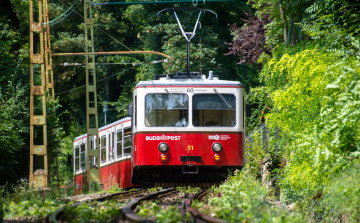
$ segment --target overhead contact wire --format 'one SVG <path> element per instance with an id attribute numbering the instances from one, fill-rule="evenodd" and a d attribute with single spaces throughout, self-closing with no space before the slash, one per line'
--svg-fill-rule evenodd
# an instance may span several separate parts
<path id="1" fill-rule="evenodd" d="M 97 27 L 99 26 L 95 24 L 93 25 L 105 34 L 107 35 L 118 43 L 119 43 L 124 47 L 130 51 L 132 51 L 132 50 L 121 42 L 116 39 L 112 36 L 99 27 Z M 72 11 L 76 13 L 76 14 L 84 19 L 84 17 L 74 10 Z M 68 6 L 64 3 L 62 1 L 58 0 L 58 2 L 59 2 L 65 6 L 68 7 L 70 6 Z"/>
<path id="2" fill-rule="evenodd" d="M 150 62 L 136 63 L 132 63 L 133 67 L 126 69 L 122 71 L 121 71 L 120 75 L 121 74 L 129 70 L 133 69 L 137 66 L 143 64 L 152 63 L 156 63 L 165 62 L 167 61 L 152 61 Z M 56 94 L 55 95 L 55 96 L 58 95 L 72 91 L 85 87 L 87 86 L 85 85 L 81 86 L 80 86 L 66 91 L 60 92 Z M 97 82 L 99 82 L 113 77 L 118 75 L 120 74 L 115 74 L 113 75 L 112 75 L 108 77 L 101 79 L 95 82 L 99 83 Z"/>
<path id="3" fill-rule="evenodd" d="M 51 21 L 44 23 L 42 24 L 45 26 L 49 26 L 57 24 L 67 18 L 76 8 L 76 3 L 80 0 L 76 0 L 76 2 L 66 11 L 57 18 Z"/>
<path id="4" fill-rule="evenodd" d="M 58 95 L 72 91 L 85 87 L 86 87 L 86 85 L 82 85 L 82 86 L 77 87 L 66 91 L 60 92 L 56 94 L 55 95 L 55 96 Z M 113 77 L 119 75 L 119 74 L 116 74 L 112 75 L 108 77 L 98 80 L 95 82 L 97 83 L 99 82 Z M 133 69 L 136 67 L 133 67 L 129 68 L 125 70 L 123 70 L 120 74 L 124 72 L 125 72 L 131 69 Z"/>

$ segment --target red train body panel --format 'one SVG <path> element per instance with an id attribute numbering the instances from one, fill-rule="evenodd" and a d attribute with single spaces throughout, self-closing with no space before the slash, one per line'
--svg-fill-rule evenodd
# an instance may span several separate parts
<path id="1" fill-rule="evenodd" d="M 134 150 L 133 159 L 133 166 L 147 166 L 158 165 L 162 166 L 167 165 L 184 165 L 184 162 L 180 162 L 180 156 L 201 156 L 201 162 L 189 161 L 185 164 L 199 165 L 236 166 L 243 166 L 245 162 L 243 155 L 243 144 L 242 146 L 243 136 L 241 133 L 236 134 L 228 133 L 230 134 L 204 133 L 179 133 L 171 134 L 167 133 L 159 134 L 143 134 L 139 133 L 134 135 L 133 140 L 137 150 Z M 170 150 L 164 154 L 168 155 L 168 159 L 165 163 L 160 161 L 160 156 L 162 153 L 158 149 L 158 147 L 161 142 L 165 142 L 170 146 Z M 220 142 L 224 148 L 219 154 L 221 159 L 215 163 L 214 158 L 215 152 L 211 149 L 214 142 Z"/>

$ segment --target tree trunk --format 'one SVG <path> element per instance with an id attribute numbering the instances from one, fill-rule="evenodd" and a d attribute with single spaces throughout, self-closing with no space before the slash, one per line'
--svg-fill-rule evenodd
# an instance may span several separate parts
<path id="1" fill-rule="evenodd" d="M 295 46 L 296 44 L 296 27 L 294 23 L 294 20 L 291 20 L 291 28 L 292 26 L 291 34 L 292 32 L 291 39 L 291 45 Z"/>
<path id="2" fill-rule="evenodd" d="M 284 42 L 287 43 L 288 41 L 288 26 L 285 19 L 285 12 L 284 8 L 283 3 L 281 0 L 279 3 L 279 9 L 281 14 L 281 18 L 284 25 Z"/>

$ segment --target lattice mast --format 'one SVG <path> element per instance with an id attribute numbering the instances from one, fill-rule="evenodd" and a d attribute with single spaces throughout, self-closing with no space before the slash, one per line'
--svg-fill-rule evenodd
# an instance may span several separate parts
<path id="1" fill-rule="evenodd" d="M 43 14 L 45 27 L 44 32 L 45 53 L 45 58 L 46 84 L 46 89 L 48 92 L 48 96 L 47 100 L 49 101 L 51 100 L 55 101 L 54 88 L 53 78 L 52 57 L 51 47 L 50 34 L 50 28 L 48 12 L 48 0 L 43 0 Z"/>
<path id="2" fill-rule="evenodd" d="M 38 1 L 38 22 L 34 22 L 34 2 L 30 0 L 29 5 L 30 3 L 30 169 L 29 182 L 37 187 L 47 187 L 48 173 L 47 145 L 46 116 L 45 82 L 44 68 L 44 44 L 42 22 L 43 11 L 42 6 L 42 1 Z M 34 126 L 41 126 L 43 135 L 43 145 L 34 145 Z M 43 156 L 44 160 L 44 171 L 39 171 L 34 174 L 34 156 Z M 41 114 L 34 114 L 34 101 L 36 97 L 41 97 Z M 39 34 L 40 44 L 40 51 L 36 53 L 37 49 L 34 49 L 34 36 L 35 32 Z M 35 85 L 34 79 L 41 79 L 41 85 Z M 39 67 L 35 67 L 36 63 L 40 65 L 40 69 L 41 77 L 37 76 Z"/>
<path id="3" fill-rule="evenodd" d="M 86 79 L 86 101 L 87 123 L 87 158 L 86 162 L 87 174 L 87 183 L 96 182 L 100 182 L 101 178 L 100 173 L 100 150 L 98 132 L 98 124 L 97 101 L 96 74 L 95 63 L 94 40 L 92 10 L 91 0 L 84 0 L 84 13 L 85 35 L 85 57 Z M 94 160 L 97 162 L 97 168 L 91 168 L 90 161 L 94 157 L 98 157 Z M 96 142 L 96 149 L 92 148 L 95 144 Z M 94 137 L 94 136 L 96 136 L 96 141 Z"/>
<path id="4" fill-rule="evenodd" d="M 45 50 L 44 54 L 45 58 L 45 76 L 47 97 L 47 101 L 51 101 L 49 100 L 55 101 L 54 84 L 53 76 L 52 57 L 51 46 L 50 29 L 50 25 L 48 11 L 48 0 L 43 0 L 43 17 L 44 23 L 43 23 L 45 26 L 43 30 L 44 34 L 44 44 Z M 60 187 L 59 170 L 59 159 L 58 155 L 59 151 L 55 154 L 57 154 L 56 159 L 56 164 L 57 184 L 58 188 Z"/>

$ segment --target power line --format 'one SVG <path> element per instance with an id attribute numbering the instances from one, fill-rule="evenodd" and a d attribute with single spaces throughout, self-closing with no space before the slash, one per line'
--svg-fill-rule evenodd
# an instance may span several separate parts
<path id="1" fill-rule="evenodd" d="M 119 43 L 126 48 L 131 51 L 132 51 L 132 50 L 121 42 L 116 39 L 112 36 L 99 27 L 97 27 L 99 26 L 95 24 L 93 25 L 105 34 L 109 36 L 109 37 L 113 39 L 118 43 Z M 68 6 L 64 3 L 62 1 L 58 0 L 58 2 L 59 2 L 65 6 L 69 8 L 69 6 Z M 84 19 L 84 17 L 74 10 L 72 11 L 76 13 L 76 14 Z"/>
<path id="2" fill-rule="evenodd" d="M 78 87 L 65 91 L 55 94 L 55 96 L 58 95 L 72 91 L 85 87 L 87 86 L 85 85 L 83 85 Z M 97 83 L 99 82 L 113 77 L 118 75 L 120 74 L 115 74 L 113 75 L 112 75 L 108 77 L 101 79 L 95 82 Z M 135 68 L 136 67 L 132 67 L 130 68 L 129 68 L 125 70 L 124 70 L 120 73 L 123 73 L 127 71 Z"/>
<path id="3" fill-rule="evenodd" d="M 68 17 L 76 8 L 76 3 L 80 0 L 76 0 L 76 1 L 70 8 L 57 18 L 51 21 L 44 23 L 42 24 L 45 26 L 49 26 L 54 25 L 59 23 Z"/>
<path id="4" fill-rule="evenodd" d="M 165 62 L 165 63 L 169 61 L 166 59 L 163 60 L 154 61 L 148 62 L 132 63 L 95 63 L 96 66 L 100 66 L 115 65 L 131 65 L 135 66 L 143 64 L 147 64 L 149 63 L 153 64 Z M 85 66 L 85 64 L 81 63 L 68 63 L 67 62 L 63 63 L 55 64 L 55 65 L 67 67 L 68 66 Z"/>
<path id="5" fill-rule="evenodd" d="M 133 69 L 138 65 L 152 63 L 154 64 L 155 63 L 167 62 L 166 58 L 165 60 L 161 61 L 156 61 L 146 62 L 138 63 L 134 65 L 135 64 L 131 64 L 133 65 L 133 67 L 123 70 L 120 74 L 125 72 L 129 70 Z M 78 87 L 65 91 L 55 94 L 55 96 L 58 95 L 72 91 L 85 87 L 87 86 L 85 85 L 83 85 Z M 113 77 L 119 75 L 119 74 L 115 74 L 113 75 L 112 75 L 108 77 L 101 79 L 97 81 L 96 80 L 97 84 L 99 82 Z"/>

